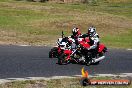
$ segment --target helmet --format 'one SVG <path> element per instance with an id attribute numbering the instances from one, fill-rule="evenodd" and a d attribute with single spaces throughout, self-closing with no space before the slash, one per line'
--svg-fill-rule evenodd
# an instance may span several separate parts
<path id="1" fill-rule="evenodd" d="M 95 27 L 91 27 L 88 29 L 88 33 L 90 37 L 94 36 L 96 33 L 96 28 Z"/>
<path id="2" fill-rule="evenodd" d="M 79 31 L 79 28 L 74 28 L 72 29 L 72 33 L 75 37 L 78 33 Z"/>

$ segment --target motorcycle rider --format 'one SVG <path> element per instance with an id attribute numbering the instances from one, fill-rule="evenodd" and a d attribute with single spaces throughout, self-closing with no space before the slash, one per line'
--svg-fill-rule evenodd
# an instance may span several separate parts
<path id="1" fill-rule="evenodd" d="M 71 43 L 72 49 L 75 49 L 76 47 L 77 44 L 78 46 L 78 39 L 80 35 L 81 37 L 81 33 L 79 28 L 75 27 L 72 29 L 72 35 L 68 37 L 72 39 Z"/>
<path id="2" fill-rule="evenodd" d="M 90 41 L 89 45 L 90 43 L 90 48 L 87 49 L 90 50 L 92 54 L 92 58 L 96 58 L 98 52 L 99 44 L 100 41 L 99 36 L 96 32 L 96 28 L 92 26 L 90 27 L 89 27 L 87 35 L 88 35 Z"/>
<path id="3" fill-rule="evenodd" d="M 71 37 L 75 39 L 78 38 L 81 34 L 80 29 L 76 27 L 75 27 L 72 29 L 72 33 Z"/>
<path id="4" fill-rule="evenodd" d="M 76 41 L 77 40 L 80 35 L 81 37 L 81 33 L 79 28 L 75 27 L 72 29 L 72 35 L 67 38 L 71 38 L 75 40 Z"/>

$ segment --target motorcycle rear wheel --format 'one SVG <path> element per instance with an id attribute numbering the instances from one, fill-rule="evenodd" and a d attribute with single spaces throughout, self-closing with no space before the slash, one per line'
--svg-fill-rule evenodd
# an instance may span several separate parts
<path id="1" fill-rule="evenodd" d="M 86 66 L 90 66 L 91 65 L 91 61 L 87 61 L 89 62 L 86 62 Z"/>

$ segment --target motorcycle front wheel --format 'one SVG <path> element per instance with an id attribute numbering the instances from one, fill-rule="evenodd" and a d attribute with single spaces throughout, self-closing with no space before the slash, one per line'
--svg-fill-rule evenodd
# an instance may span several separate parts
<path id="1" fill-rule="evenodd" d="M 65 55 L 64 53 L 60 55 L 58 59 L 58 64 L 60 65 L 64 65 L 68 64 L 69 61 L 67 59 L 66 61 L 67 55 Z"/>
<path id="2" fill-rule="evenodd" d="M 49 58 L 56 58 L 58 55 L 58 51 L 57 53 L 58 48 L 56 47 L 52 48 L 49 52 Z"/>

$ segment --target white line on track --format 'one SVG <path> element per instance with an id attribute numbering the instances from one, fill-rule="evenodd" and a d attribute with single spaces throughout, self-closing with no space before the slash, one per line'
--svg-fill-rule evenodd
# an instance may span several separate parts
<path id="1" fill-rule="evenodd" d="M 44 46 L 48 46 L 46 45 L 17 45 L 20 46 L 41 46 L 39 47 Z"/>
<path id="2" fill-rule="evenodd" d="M 32 46 L 30 45 L 18 45 L 21 46 Z"/>
<path id="3" fill-rule="evenodd" d="M 126 50 L 131 51 L 132 49 L 128 49 Z"/>

